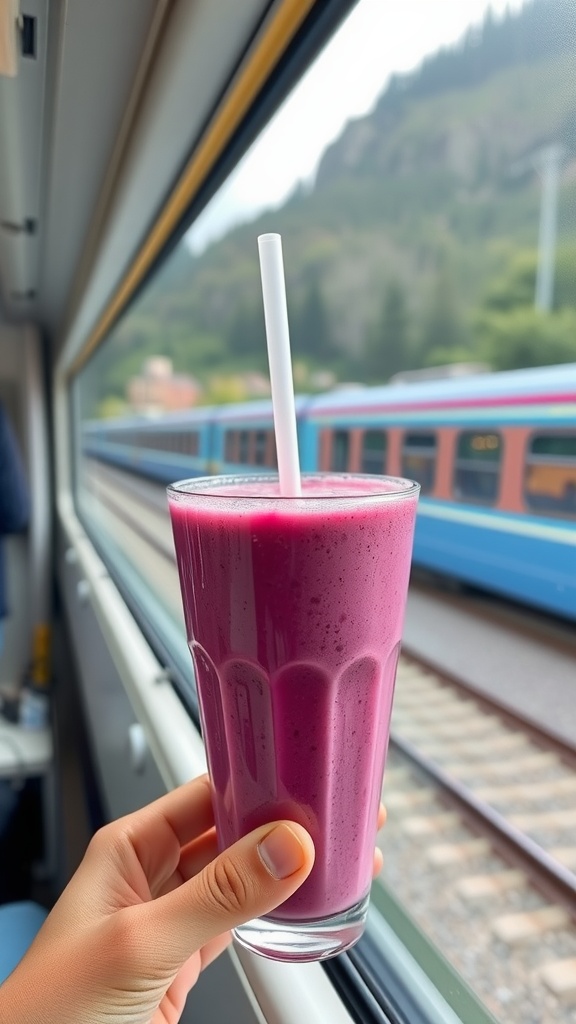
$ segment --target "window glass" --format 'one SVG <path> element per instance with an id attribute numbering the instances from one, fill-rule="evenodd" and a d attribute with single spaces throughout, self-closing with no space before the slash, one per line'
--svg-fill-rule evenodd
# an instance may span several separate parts
<path id="1" fill-rule="evenodd" d="M 243 430 L 239 432 L 238 453 L 238 462 L 242 464 L 248 464 L 250 461 L 250 444 L 251 436 L 249 431 Z"/>
<path id="2" fill-rule="evenodd" d="M 572 519 L 576 519 L 576 432 L 560 434 L 550 433 L 535 435 L 531 440 L 527 451 L 524 491 L 526 505 L 531 511 L 543 514 L 550 513 Z"/>
<path id="3" fill-rule="evenodd" d="M 502 439 L 500 434 L 491 432 L 463 432 L 458 436 L 454 472 L 454 497 L 460 500 L 481 504 L 494 504 L 498 498 L 500 477 L 500 467 L 502 455 Z"/>
<path id="4" fill-rule="evenodd" d="M 399 4 L 360 0 L 336 36 L 83 368 L 74 382 L 77 438 L 76 501 L 84 524 L 117 579 L 127 582 L 134 607 L 157 608 L 153 628 L 167 618 L 182 638 L 182 616 L 164 488 L 168 482 L 225 465 L 250 471 L 275 462 L 273 438 L 244 429 L 251 422 L 242 403 L 270 397 L 256 236 L 263 231 L 282 232 L 295 383 L 299 395 L 352 389 L 361 437 L 347 429 L 353 418 L 332 421 L 330 446 L 319 446 L 333 470 L 348 471 L 352 455 L 366 473 L 386 469 L 386 430 L 402 430 L 400 472 L 420 482 L 423 496 L 434 493 L 441 445 L 433 410 L 438 404 L 447 423 L 472 386 L 469 375 L 576 361 L 576 231 L 574 3 L 569 0 L 405 0 Z M 399 792 L 405 768 L 390 761 L 385 874 L 412 917 L 503 1023 L 525 1024 L 530 1009 L 546 1006 L 555 1021 L 565 1012 L 540 979 L 533 957 L 495 941 L 491 925 L 496 904 L 503 915 L 523 911 L 524 891 L 504 891 L 483 901 L 463 898 L 465 877 L 506 871 L 495 852 L 457 868 L 432 856 L 434 846 L 465 846 L 476 838 L 462 822 L 447 821 L 443 802 Z M 523 469 L 526 510 L 574 523 L 575 429 L 543 429 L 534 418 Z M 417 551 L 427 567 L 491 590 L 491 568 L 500 564 L 499 585 L 506 587 L 514 575 L 507 567 L 527 559 L 486 535 L 472 557 L 458 530 L 427 507 L 417 521 Z M 493 429 L 465 431 L 458 436 L 453 469 L 454 500 L 489 505 L 497 500 L 505 427 L 519 408 L 510 403 Z M 538 560 L 538 545 L 523 539 L 533 561 L 520 601 L 537 604 L 554 567 Z M 391 383 L 386 420 L 361 418 L 365 389 Z M 418 694 L 403 720 L 419 738 L 434 723 Z M 316 469 L 304 412 L 299 428 L 303 469 Z M 462 763 L 443 735 L 435 747 L 452 765 Z M 507 392 L 488 377 L 486 401 Z M 570 935 L 559 948 L 564 959 L 576 956 Z M 429 808 L 435 832 L 417 831 Z M 484 437 L 497 437 L 497 447 L 480 446 Z M 189 654 L 183 641 L 183 665 L 189 673 Z M 177 447 L 166 430 L 185 436 Z M 459 505 L 453 520 L 472 515 Z M 530 889 L 527 909 L 540 904 Z M 319 12 L 340 4 L 318 3 Z"/>
<path id="5" fill-rule="evenodd" d="M 254 439 L 254 463 L 258 466 L 265 466 L 267 461 L 268 439 L 268 432 L 266 431 L 260 430 L 255 432 Z"/>
<path id="6" fill-rule="evenodd" d="M 331 470 L 335 472 L 344 472 L 348 471 L 349 459 L 350 436 L 348 431 L 342 430 L 335 430 L 332 436 Z"/>
<path id="7" fill-rule="evenodd" d="M 435 483 L 436 459 L 436 435 L 432 433 L 414 433 L 405 434 L 402 449 L 402 475 L 419 483 L 421 487 L 421 494 L 427 494 L 433 491 Z"/>
<path id="8" fill-rule="evenodd" d="M 386 467 L 387 435 L 385 431 L 379 430 L 369 430 L 364 432 L 362 447 L 362 451 L 361 472 L 366 473 L 381 474 L 385 473 Z"/>
<path id="9" fill-rule="evenodd" d="M 272 469 L 277 469 L 277 461 L 276 442 L 274 430 L 270 430 L 268 433 L 267 458 L 266 464 Z"/>
<path id="10" fill-rule="evenodd" d="M 226 462 L 232 462 L 236 461 L 237 431 L 227 430 L 225 434 L 224 455 Z"/>

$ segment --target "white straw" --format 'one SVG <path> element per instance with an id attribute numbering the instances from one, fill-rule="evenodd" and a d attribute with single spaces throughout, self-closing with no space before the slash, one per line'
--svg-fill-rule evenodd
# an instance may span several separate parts
<path id="1" fill-rule="evenodd" d="M 283 497 L 301 497 L 301 485 L 297 438 L 297 434 L 287 309 L 281 238 L 279 234 L 265 234 L 258 237 L 258 241 L 271 385 L 279 476 L 280 492 Z"/>

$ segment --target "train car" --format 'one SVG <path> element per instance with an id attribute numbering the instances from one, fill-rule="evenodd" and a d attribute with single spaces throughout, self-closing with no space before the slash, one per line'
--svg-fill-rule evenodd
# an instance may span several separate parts
<path id="1" fill-rule="evenodd" d="M 224 473 L 271 472 L 277 469 L 276 446 L 271 401 L 265 400 L 221 407 L 214 419 L 212 461 L 219 471 Z M 296 396 L 295 402 L 299 447 L 302 452 L 306 434 L 306 412 L 309 402 L 307 396 Z M 315 468 L 303 459 L 302 466 L 303 470 Z"/>
<path id="2" fill-rule="evenodd" d="M 88 422 L 83 427 L 83 452 L 89 458 L 96 458 L 160 482 L 168 483 L 177 478 L 200 475 L 208 471 L 214 445 L 212 434 L 214 416 L 210 409 L 202 408 L 196 410 L 175 413 L 158 418 L 146 417 L 128 417 L 117 420 Z"/>
<path id="3" fill-rule="evenodd" d="M 307 414 L 320 469 L 357 472 L 382 472 L 416 479 L 421 486 L 414 552 L 414 563 L 568 617 L 576 618 L 576 365 L 476 376 L 465 380 L 417 384 L 322 396 L 312 402 Z"/>
<path id="4" fill-rule="evenodd" d="M 416 479 L 422 486 L 413 563 L 570 618 L 576 617 L 576 366 L 564 366 L 443 381 L 343 392 L 296 400 L 302 469 L 392 474 Z M 276 466 L 275 445 L 270 401 L 181 414 L 178 421 L 184 431 L 197 431 L 202 439 L 201 458 L 192 460 L 178 450 L 158 452 L 173 436 L 174 417 L 135 428 L 130 421 L 90 426 L 93 437 L 87 448 L 103 459 L 163 481 L 215 470 L 229 473 L 270 471 Z M 131 448 L 123 440 L 136 431 Z"/>

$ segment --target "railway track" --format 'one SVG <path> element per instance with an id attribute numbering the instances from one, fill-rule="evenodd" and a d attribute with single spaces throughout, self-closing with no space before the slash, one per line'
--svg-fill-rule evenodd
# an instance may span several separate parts
<path id="1" fill-rule="evenodd" d="M 391 736 L 391 752 L 383 792 L 390 816 L 382 836 L 386 879 L 402 902 L 498 1018 L 509 1023 L 576 1021 L 576 752 L 568 744 L 457 680 L 415 658 L 403 656 L 399 667 Z"/>
<path id="2" fill-rule="evenodd" d="M 420 923 L 499 1019 L 508 1024 L 575 1024 L 576 1015 L 576 752 L 570 744 L 457 677 L 405 650 L 400 661 L 384 796 L 390 815 L 381 839 L 386 861 L 385 876 L 412 916 Z M 162 489 L 112 469 L 99 467 L 90 487 L 118 528 L 133 534 L 170 569 L 171 590 L 178 594 L 170 526 Z M 554 644 L 553 633 L 547 633 L 547 643 Z"/>

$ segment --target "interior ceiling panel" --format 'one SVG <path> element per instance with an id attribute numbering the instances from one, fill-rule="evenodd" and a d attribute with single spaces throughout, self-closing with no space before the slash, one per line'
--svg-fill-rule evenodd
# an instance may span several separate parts
<path id="1" fill-rule="evenodd" d="M 0 76 L 0 222 L 0 303 L 6 320 L 27 319 L 39 322 L 53 339 L 77 341 L 94 321 L 121 274 L 135 254 L 252 35 L 271 0 L 117 0 L 14 0 L 17 11 L 33 20 L 34 55 L 19 55 L 16 77 Z"/>
<path id="2" fill-rule="evenodd" d="M 122 272 L 128 267 L 174 183 L 194 143 L 211 113 L 269 4 L 267 0 L 179 0 L 171 9 L 165 32 L 143 94 L 138 114 L 119 174 L 91 268 L 90 276 L 64 332 L 57 331 L 58 343 L 66 342 L 67 362 L 78 351 L 112 293 Z"/>
<path id="3" fill-rule="evenodd" d="M 0 222 L 0 313 L 9 321 L 25 317 L 39 323 L 53 339 L 78 338 L 92 322 L 142 241 L 261 18 L 272 5 L 268 0 L 11 0 L 20 16 L 20 29 L 14 29 L 18 52 L 16 77 L 0 76 Z M 34 54 L 22 54 L 22 16 L 27 16 L 28 41 L 33 26 Z"/>
<path id="4" fill-rule="evenodd" d="M 50 132 L 46 153 L 47 172 L 40 294 L 40 317 L 53 330 L 65 305 L 114 148 L 156 9 L 157 0 L 69 0 L 60 3 L 52 1 L 49 60 L 51 70 L 52 108 L 49 112 Z"/>
<path id="5" fill-rule="evenodd" d="M 120 125 L 158 0 L 21 0 L 14 5 L 20 17 L 14 28 L 18 51 L 17 74 L 13 77 L 0 76 L 0 223 L 0 292 L 5 320 L 26 318 L 47 322 L 64 303 Z"/>

